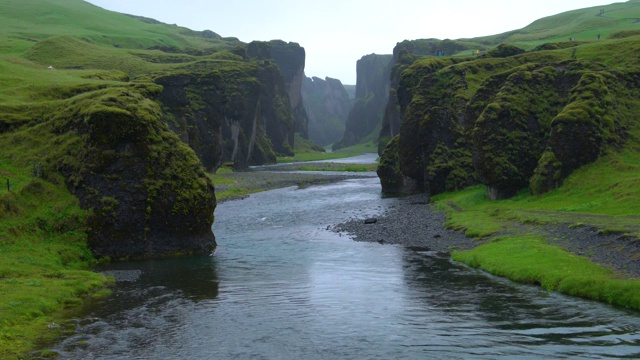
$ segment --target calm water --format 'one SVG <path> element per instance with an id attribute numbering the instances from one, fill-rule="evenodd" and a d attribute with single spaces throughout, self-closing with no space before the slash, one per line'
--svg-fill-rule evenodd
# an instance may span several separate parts
<path id="1" fill-rule="evenodd" d="M 640 356 L 640 318 L 638 314 L 547 292 L 537 287 L 518 285 L 451 262 L 447 257 L 433 253 L 412 251 L 403 247 L 356 242 L 326 230 L 327 226 L 338 223 L 352 216 L 372 216 L 393 205 L 395 200 L 381 197 L 378 180 L 373 178 L 299 189 L 289 188 L 253 195 L 248 199 L 220 204 L 216 211 L 215 231 L 219 247 L 215 255 L 159 261 L 136 262 L 112 265 L 109 270 L 134 277 L 130 281 L 118 282 L 112 296 L 88 307 L 79 316 L 77 333 L 56 346 L 64 359 L 324 359 L 615 358 Z"/>

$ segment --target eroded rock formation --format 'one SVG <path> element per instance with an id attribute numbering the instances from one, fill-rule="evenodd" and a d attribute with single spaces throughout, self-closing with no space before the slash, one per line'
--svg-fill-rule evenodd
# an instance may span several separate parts
<path id="1" fill-rule="evenodd" d="M 375 131 L 379 132 L 388 98 L 390 82 L 389 78 L 391 70 L 393 55 L 383 55 L 371 54 L 362 57 L 357 63 L 357 73 L 356 96 L 353 107 L 347 119 L 345 131 L 343 138 L 338 142 L 333 145 L 334 149 L 351 146 L 356 144 Z"/>
<path id="2" fill-rule="evenodd" d="M 384 150 L 378 172 L 384 191 L 403 192 L 425 191 L 432 194 L 459 189 L 478 183 L 485 184 L 492 199 L 507 198 L 528 187 L 532 193 L 539 194 L 559 186 L 573 170 L 596 159 L 608 149 L 619 145 L 625 137 L 626 119 L 615 111 L 629 96 L 630 89 L 637 89 L 637 75 L 608 68 L 599 63 L 551 57 L 544 53 L 523 53 L 512 47 L 501 47 L 478 58 L 408 58 L 414 62 L 403 71 L 395 94 L 401 116 L 399 132 Z M 393 120 L 385 123 L 389 134 L 395 134 Z"/>
<path id="3" fill-rule="evenodd" d="M 309 138 L 315 143 L 322 146 L 327 146 L 341 139 L 344 133 L 347 118 L 352 106 L 352 102 L 348 94 L 340 80 L 329 78 L 321 79 L 317 77 L 305 78 L 302 89 L 302 96 L 309 119 Z"/>

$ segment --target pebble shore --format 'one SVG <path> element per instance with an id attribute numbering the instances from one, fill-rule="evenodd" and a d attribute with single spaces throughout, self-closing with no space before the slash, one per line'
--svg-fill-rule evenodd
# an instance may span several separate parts
<path id="1" fill-rule="evenodd" d="M 399 244 L 411 247 L 433 251 L 447 253 L 453 250 L 460 250 L 469 249 L 481 244 L 483 242 L 469 238 L 462 234 L 444 227 L 445 217 L 443 213 L 436 211 L 427 203 L 428 197 L 422 193 L 397 199 L 389 210 L 375 218 L 377 222 L 370 224 L 366 224 L 364 219 L 353 218 L 332 228 L 336 232 L 349 234 L 354 240 L 359 241 L 377 242 L 383 244 Z"/>
<path id="2" fill-rule="evenodd" d="M 439 252 L 470 249 L 483 244 L 483 240 L 470 239 L 461 233 L 444 228 L 445 215 L 430 206 L 426 195 L 415 195 L 402 198 L 389 210 L 375 217 L 376 223 L 366 224 L 364 219 L 352 218 L 345 222 L 334 226 L 333 231 L 347 234 L 357 241 L 377 242 L 383 244 L 396 244 Z M 611 269 L 627 278 L 640 278 L 640 240 L 619 234 L 604 235 L 596 228 L 588 226 L 573 227 L 568 224 L 538 225 L 513 223 L 512 227 L 500 235 L 536 234 L 548 239 L 550 244 L 559 246 L 574 254 L 587 257 L 591 261 Z"/>

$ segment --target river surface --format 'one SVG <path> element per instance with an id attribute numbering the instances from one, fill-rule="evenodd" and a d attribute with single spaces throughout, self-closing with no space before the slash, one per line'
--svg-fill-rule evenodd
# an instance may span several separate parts
<path id="1" fill-rule="evenodd" d="M 394 205 L 395 199 L 381 197 L 378 180 L 372 177 L 301 189 L 288 188 L 251 195 L 248 199 L 220 204 L 216 210 L 215 232 L 219 248 L 214 255 L 174 259 L 114 264 L 102 269 L 125 280 L 117 282 L 112 295 L 87 306 L 77 316 L 77 332 L 54 346 L 64 359 L 424 359 L 605 358 L 640 357 L 640 317 L 636 313 L 545 291 L 537 287 L 520 285 L 453 262 L 446 255 L 411 250 L 404 247 L 352 241 L 347 235 L 327 231 L 328 227 L 354 216 L 373 216 Z"/>

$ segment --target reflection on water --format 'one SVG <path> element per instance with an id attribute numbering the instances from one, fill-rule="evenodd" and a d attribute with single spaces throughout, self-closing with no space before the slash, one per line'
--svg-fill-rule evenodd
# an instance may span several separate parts
<path id="1" fill-rule="evenodd" d="M 537 287 L 518 285 L 451 262 L 447 256 L 395 246 L 356 242 L 328 231 L 327 227 L 353 216 L 370 217 L 394 205 L 394 198 L 381 198 L 377 179 L 361 179 L 323 186 L 282 189 L 254 195 L 245 200 L 223 203 L 217 208 L 215 230 L 220 247 L 215 255 L 177 259 L 113 264 L 107 269 L 120 277 L 112 296 L 87 307 L 79 314 L 76 334 L 60 342 L 55 349 L 66 359 L 305 359 L 542 358 L 612 358 L 640 356 L 640 319 L 637 314 L 616 309 L 600 304 L 549 293 Z"/>

